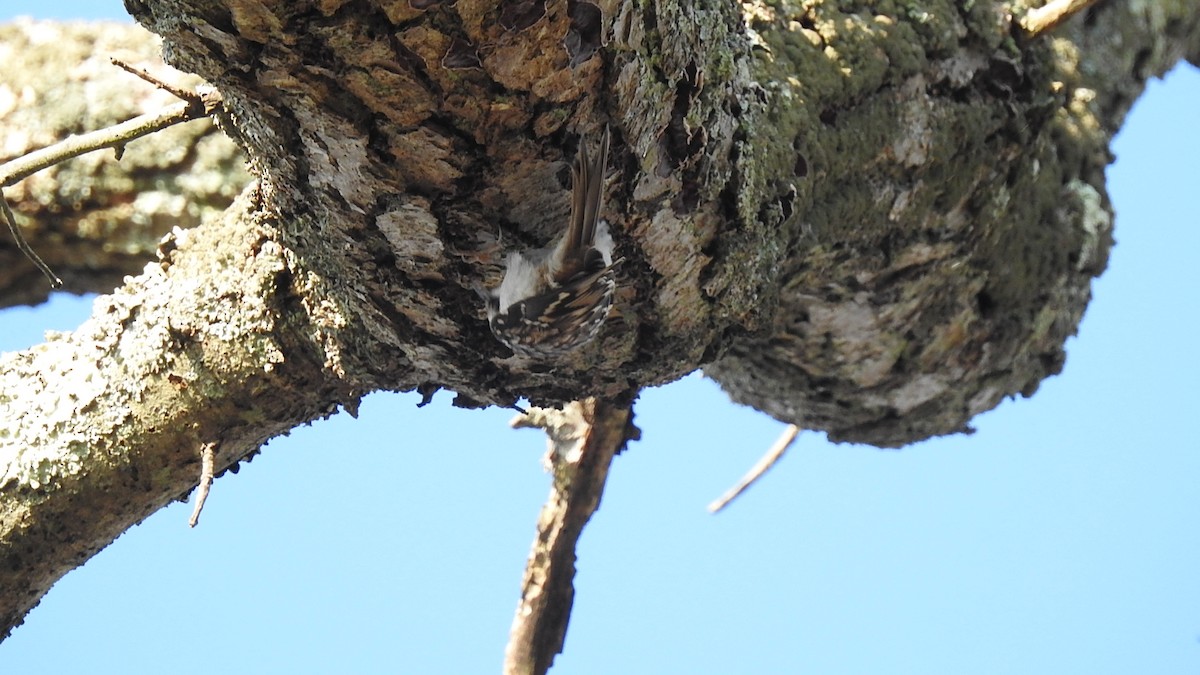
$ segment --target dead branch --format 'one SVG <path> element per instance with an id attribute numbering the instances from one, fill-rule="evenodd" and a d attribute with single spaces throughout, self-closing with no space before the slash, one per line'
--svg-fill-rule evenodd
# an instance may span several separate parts
<path id="1" fill-rule="evenodd" d="M 1096 2 L 1096 0 L 1052 0 L 1044 6 L 1030 10 L 1021 20 L 1021 26 L 1030 38 L 1038 36 L 1056 27 L 1077 13 L 1087 8 Z"/>
<path id="2" fill-rule="evenodd" d="M 114 65 L 140 78 L 158 88 L 170 93 L 183 101 L 196 102 L 201 96 L 197 93 L 168 83 L 151 74 L 147 70 L 133 66 L 120 59 L 114 58 L 110 58 L 110 62 Z"/>
<path id="3" fill-rule="evenodd" d="M 197 526 L 199 517 L 202 511 L 214 479 L 215 465 L 215 443 L 206 443 L 201 446 L 201 474 L 197 489 L 193 512 L 189 520 L 189 526 L 193 528 Z"/>
<path id="4" fill-rule="evenodd" d="M 49 280 L 52 288 L 57 289 L 63 287 L 63 282 L 32 248 L 22 234 L 15 220 L 14 214 L 8 204 L 7 199 L 3 194 L 4 190 L 0 189 L 0 209 L 3 213 L 3 217 L 18 248 Z"/>
<path id="5" fill-rule="evenodd" d="M 53 289 L 62 288 L 63 282 L 30 246 L 19 229 L 2 190 L 39 171 L 67 160 L 99 149 L 114 148 L 119 159 L 124 147 L 128 142 L 174 125 L 208 116 L 221 108 L 221 95 L 214 90 L 202 92 L 188 92 L 166 84 L 146 72 L 113 59 L 113 63 L 151 83 L 167 90 L 183 99 L 180 103 L 175 104 L 155 113 L 148 113 L 109 127 L 80 135 L 73 135 L 63 140 L 0 165 L 0 203 L 5 221 L 18 248 L 49 280 Z"/>
<path id="6" fill-rule="evenodd" d="M 598 508 L 611 461 L 627 439 L 636 437 L 636 431 L 631 427 L 631 408 L 610 405 L 593 399 L 568 404 L 561 411 L 535 408 L 513 420 L 513 428 L 534 427 L 544 429 L 548 437 L 547 469 L 554 475 L 551 493 L 539 516 L 537 532 L 523 580 L 522 591 L 505 656 L 504 675 L 542 675 L 548 671 L 556 655 L 562 651 L 573 601 L 576 547 L 583 528 Z"/>
<path id="7" fill-rule="evenodd" d="M 72 158 L 100 149 L 120 147 L 133 140 L 177 124 L 208 116 L 220 106 L 221 100 L 220 94 L 214 90 L 206 92 L 193 101 L 182 101 L 158 112 L 145 114 L 119 124 L 99 130 L 68 138 L 0 165 L 0 187 L 7 187 L 39 171 Z"/>
<path id="8" fill-rule="evenodd" d="M 719 498 L 708 505 L 709 513 L 715 513 L 721 510 L 748 488 L 770 469 L 779 460 L 794 441 L 798 434 L 800 428 L 795 425 L 789 425 L 780 437 L 768 451 L 749 471 L 739 482 Z"/>

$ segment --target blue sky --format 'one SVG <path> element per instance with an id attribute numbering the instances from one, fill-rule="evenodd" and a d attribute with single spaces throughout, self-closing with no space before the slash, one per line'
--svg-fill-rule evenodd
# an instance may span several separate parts
<path id="1" fill-rule="evenodd" d="M 977 434 L 928 441 L 898 452 L 829 443 L 805 433 L 777 467 L 723 514 L 710 516 L 704 506 L 738 479 L 774 440 L 784 425 L 729 401 L 715 386 L 697 375 L 644 394 L 635 411 L 645 438 L 616 459 L 602 508 L 585 532 L 579 556 L 577 604 L 555 674 L 918 673 L 1200 673 L 1200 444 L 1191 425 L 1200 413 L 1196 265 L 1200 244 L 1200 210 L 1191 199 L 1198 186 L 1200 73 L 1183 66 L 1148 88 L 1115 144 L 1109 186 L 1118 214 L 1115 249 L 1060 376 L 1046 380 L 1033 398 L 1010 401 L 976 419 Z M 253 462 L 216 482 L 198 528 L 188 529 L 189 503 L 165 508 L 59 582 L 0 649 L 0 672 L 43 673 L 498 673 L 537 513 L 550 485 L 539 465 L 545 442 L 537 432 L 508 430 L 509 411 L 455 411 L 446 393 L 419 411 L 415 394 L 368 396 L 357 420 L 343 414 L 271 442 Z M 43 307 L 0 312 L 0 350 L 21 349 L 41 341 L 43 330 L 71 330 L 90 312 L 91 300 L 58 296 Z M 20 13 L 78 17 L 123 17 L 120 2 L 39 3 L 6 2 L 0 20 Z"/>

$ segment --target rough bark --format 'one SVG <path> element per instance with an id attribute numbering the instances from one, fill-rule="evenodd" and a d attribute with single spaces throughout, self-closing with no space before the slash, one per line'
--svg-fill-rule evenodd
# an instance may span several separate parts
<path id="1" fill-rule="evenodd" d="M 1062 345 L 1087 305 L 1089 280 L 1106 265 L 1111 217 L 1102 187 L 1107 140 L 1144 81 L 1196 47 L 1198 3 L 1103 3 L 1050 39 L 1021 42 L 1013 19 L 993 2 L 900 5 L 620 3 L 530 2 L 264 2 L 260 0 L 127 0 L 133 15 L 163 37 L 168 61 L 219 86 L 262 179 L 219 218 L 168 240 L 156 264 L 103 301 L 81 330 L 0 362 L 0 416 L 7 426 L 0 508 L 1 625 L 9 630 L 56 578 L 106 545 L 117 534 L 197 483 L 199 446 L 215 444 L 218 471 L 254 451 L 264 440 L 374 389 L 454 390 L 460 405 L 555 402 L 596 394 L 622 405 L 632 392 L 703 367 L 737 399 L 833 437 L 892 446 L 965 428 L 971 416 L 1015 392 L 1027 393 L 1062 365 Z M 519 362 L 490 336 L 473 284 L 497 282 L 505 249 L 544 244 L 560 230 L 567 210 L 567 168 L 580 136 L 606 123 L 615 131 L 607 209 L 625 263 L 618 309 L 598 342 L 560 365 Z"/>
<path id="2" fill-rule="evenodd" d="M 1200 44 L 1198 3 L 1104 3 L 1076 18 L 1050 37 L 1026 42 L 1000 4 L 922 3 L 922 11 L 899 17 L 872 16 L 830 4 L 782 12 L 760 7 L 753 20 L 773 54 L 821 51 L 829 58 L 761 61 L 760 79 L 777 83 L 781 98 L 812 102 L 782 109 L 772 132 L 790 141 L 768 161 L 776 166 L 796 165 L 795 191 L 772 217 L 793 230 L 777 281 L 779 307 L 770 330 L 730 340 L 722 356 L 704 368 L 736 400 L 803 427 L 826 430 L 831 440 L 898 446 L 936 435 L 969 430 L 969 420 L 1016 393 L 1030 397 L 1044 378 L 1059 373 L 1065 360 L 1064 341 L 1074 334 L 1090 296 L 1090 281 L 1106 267 L 1113 219 L 1104 184 L 1109 142 L 1148 77 L 1160 74 Z"/>
<path id="3" fill-rule="evenodd" d="M 0 570 L 0 621 L 7 631 L 16 625 L 56 579 L 111 542 L 126 529 L 173 500 L 185 496 L 200 478 L 200 446 L 215 443 L 216 465 L 224 468 L 253 452 L 268 439 L 331 408 L 330 400 L 354 404 L 355 391 L 331 391 L 329 382 L 307 379 L 323 365 L 307 334 L 295 331 L 298 298 L 292 290 L 305 283 L 292 277 L 290 255 L 271 239 L 269 224 L 255 215 L 250 193 L 234 203 L 225 217 L 179 234 L 163 252 L 161 261 L 115 292 L 98 300 L 94 315 L 75 332 L 58 335 L 34 349 L 0 355 L 0 418 L 3 422 L 3 472 L 0 476 Z"/>

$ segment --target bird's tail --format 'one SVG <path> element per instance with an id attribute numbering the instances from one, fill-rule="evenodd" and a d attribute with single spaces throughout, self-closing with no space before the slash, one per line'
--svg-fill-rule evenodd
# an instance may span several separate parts
<path id="1" fill-rule="evenodd" d="M 602 136 L 597 156 L 593 158 L 589 156 L 585 142 L 581 144 L 572 167 L 573 193 L 571 218 L 568 231 L 564 241 L 564 252 L 568 258 L 581 259 L 594 244 L 597 225 L 604 195 L 604 178 L 606 170 L 610 138 L 610 132 L 606 125 Z"/>

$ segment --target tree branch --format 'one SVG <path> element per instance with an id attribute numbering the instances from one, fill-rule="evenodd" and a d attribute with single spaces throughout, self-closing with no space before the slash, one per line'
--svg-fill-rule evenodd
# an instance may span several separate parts
<path id="1" fill-rule="evenodd" d="M 535 408 L 513 420 L 513 428 L 542 428 L 548 435 L 547 469 L 553 474 L 552 491 L 538 519 L 538 530 L 524 577 L 522 594 L 510 634 L 503 672 L 507 675 L 542 675 L 549 669 L 555 656 L 562 651 L 573 601 L 576 549 L 583 528 L 599 506 L 611 461 L 634 431 L 630 428 L 631 410 L 589 399 L 567 404 L 561 411 Z"/>
<path id="2" fill-rule="evenodd" d="M 0 165 L 0 187 L 9 186 L 43 169 L 89 152 L 106 148 L 118 148 L 133 140 L 156 132 L 177 124 L 207 117 L 220 107 L 221 99 L 218 92 L 211 90 L 198 95 L 192 100 L 179 102 L 158 112 L 145 114 L 113 126 L 74 136 Z"/>
<path id="3" fill-rule="evenodd" d="M 5 221 L 18 248 L 49 280 L 52 288 L 62 288 L 62 281 L 27 242 L 19 227 L 3 193 L 3 189 L 41 170 L 86 153 L 109 147 L 115 148 L 118 160 L 126 143 L 177 124 L 209 115 L 221 108 L 220 94 L 214 90 L 201 93 L 187 92 L 161 82 L 143 70 L 136 69 L 114 58 L 114 64 L 184 99 L 183 101 L 156 113 L 143 115 L 113 126 L 69 138 L 0 165 L 0 203 Z"/>
<path id="4" fill-rule="evenodd" d="M 139 274 L 171 228 L 189 229 L 204 220 L 216 219 L 250 181 L 241 149 L 210 122 L 182 123 L 128 143 L 119 163 L 107 152 L 85 154 L 32 175 L 4 190 L 23 238 L 63 280 L 65 290 L 74 293 L 105 293 L 120 285 L 125 276 Z M 60 22 L 20 20 L 0 25 L 0 42 L 9 48 L 0 67 L 0 81 L 18 97 L 0 106 L 0 162 L 52 145 L 72 134 L 104 128 L 177 104 L 167 92 L 142 85 L 111 64 L 112 56 L 155 72 L 166 68 L 161 59 L 161 41 L 138 25 L 103 22 Z M 0 236 L 0 307 L 43 302 L 51 290 L 18 248 Z M 180 89 L 200 87 L 202 80 L 194 75 L 177 71 Z"/>
<path id="5" fill-rule="evenodd" d="M 249 189 L 222 218 L 180 233 L 164 249 L 160 261 L 95 303 L 94 315 L 74 332 L 64 333 L 32 349 L 0 355 L 0 414 L 6 433 L 0 436 L 0 541 L 0 636 L 6 636 L 60 576 L 95 554 L 128 528 L 197 486 L 197 476 L 207 474 L 209 459 L 195 453 L 197 447 L 212 449 L 211 466 L 216 474 L 255 451 L 271 437 L 334 411 L 333 401 L 352 406 L 366 386 L 341 377 L 326 365 L 337 360 L 319 345 L 330 324 L 349 323 L 339 316 L 336 291 L 320 290 L 326 303 L 317 319 L 289 311 L 297 293 L 290 258 L 266 233 L 279 225 L 257 210 L 257 192 Z"/>
<path id="6" fill-rule="evenodd" d="M 1036 37 L 1053 29 L 1077 13 L 1082 11 L 1094 4 L 1098 0 L 1052 0 L 1043 6 L 1029 10 L 1021 19 L 1021 25 L 1029 37 Z"/>
<path id="7" fill-rule="evenodd" d="M 4 189 L 0 188 L 0 209 L 3 213 L 3 217 L 13 239 L 21 253 L 37 267 L 48 279 L 52 288 L 57 289 L 62 287 L 62 281 L 27 242 L 16 222 L 14 214 L 8 204 L 7 199 L 3 194 Z"/>
<path id="8" fill-rule="evenodd" d="M 796 438 L 800 429 L 795 425 L 789 425 L 769 450 L 748 472 L 741 480 L 720 497 L 709 504 L 708 509 L 710 513 L 717 513 L 740 495 L 774 466 L 790 447 Z"/>
<path id="9" fill-rule="evenodd" d="M 199 482 L 196 490 L 193 512 L 189 520 L 189 526 L 193 528 L 197 526 L 200 516 L 205 504 L 214 478 L 215 466 L 215 443 L 205 443 L 200 446 L 201 468 Z"/>

